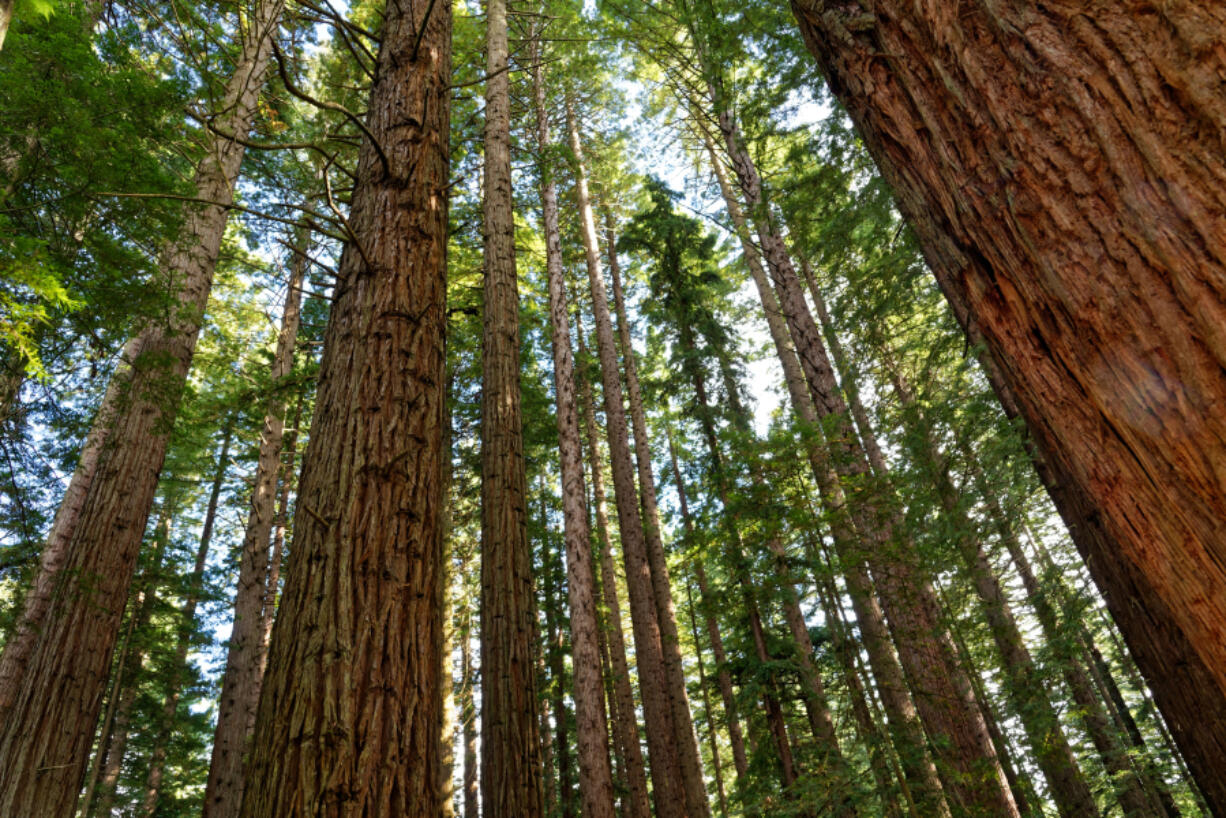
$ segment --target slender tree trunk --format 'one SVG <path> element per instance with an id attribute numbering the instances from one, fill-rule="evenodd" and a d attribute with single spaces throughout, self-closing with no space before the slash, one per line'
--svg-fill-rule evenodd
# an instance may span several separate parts
<path id="1" fill-rule="evenodd" d="M 747 775 L 748 763 L 743 733 L 719 625 L 707 597 L 707 581 L 701 560 L 695 560 L 693 568 L 700 590 L 700 598 L 703 602 L 705 625 L 716 663 L 717 679 L 723 701 L 731 748 L 738 779 Z M 687 536 L 692 534 L 693 526 L 688 505 L 688 497 L 681 474 L 671 433 L 668 438 L 669 453 L 677 491 L 680 511 Z M 695 646 L 700 644 L 695 636 Z"/>
<path id="2" fill-rule="evenodd" d="M 881 732 L 869 704 L 869 697 L 865 690 L 856 656 L 857 649 L 848 635 L 837 599 L 837 592 L 826 593 L 820 578 L 816 585 L 816 591 L 823 610 L 831 637 L 832 646 L 839 660 L 844 683 L 847 688 L 858 733 L 869 752 L 870 766 L 886 818 L 901 818 L 902 813 L 894 788 L 891 784 L 889 765 L 893 759 L 884 745 L 889 741 Z M 895 772 L 913 818 L 919 818 L 902 769 L 897 768 Z M 817 566 L 816 549 L 809 543 L 810 562 Z"/>
<path id="3" fill-rule="evenodd" d="M 604 693 L 598 637 L 599 628 L 584 475 L 575 380 L 575 370 L 564 281 L 556 184 L 544 160 L 550 145 L 544 79 L 537 38 L 533 37 L 530 48 L 537 125 L 536 129 L 537 147 L 541 157 L 541 194 L 546 245 L 549 302 L 561 474 L 564 534 L 572 652 L 572 665 L 582 811 L 585 818 L 611 818 L 614 814 L 612 772 L 609 759 L 608 728 L 604 706 Z"/>
<path id="4" fill-rule="evenodd" d="M 628 818 L 647 818 L 650 814 L 646 767 L 640 741 L 624 637 L 624 629 L 610 539 L 603 470 L 595 419 L 595 406 L 590 382 L 581 377 L 577 377 L 581 399 L 585 408 L 584 414 L 597 534 L 600 551 L 601 586 L 608 619 L 607 634 L 617 715 L 612 724 L 616 744 L 622 749 L 627 790 L 624 809 Z M 576 330 L 581 356 L 587 357 L 583 329 L 576 316 Z"/>
<path id="5" fill-rule="evenodd" d="M 445 612 L 442 658 L 439 669 L 439 681 L 444 710 L 442 729 L 440 737 L 442 755 L 439 767 L 439 785 L 442 802 L 441 818 L 456 818 L 454 775 L 455 771 L 455 746 L 457 735 L 459 713 L 454 684 L 454 660 L 457 619 L 455 615 L 456 587 L 457 577 L 462 590 L 467 572 L 454 572 L 452 568 L 457 550 L 454 532 L 454 469 L 452 456 L 454 436 L 454 427 L 451 406 L 452 397 L 455 393 L 455 369 L 447 369 L 444 408 L 443 475 L 443 495 L 447 503 L 442 520 L 444 548 L 441 609 Z"/>
<path id="6" fill-rule="evenodd" d="M 178 403 L 194 351 L 227 216 L 225 206 L 206 206 L 189 211 L 182 235 L 164 254 L 163 267 L 180 288 L 180 305 L 167 324 L 152 325 L 128 346 L 132 362 L 116 371 L 90 435 L 48 543 L 48 551 L 17 635 L 0 660 L 0 755 L 7 761 L 0 770 L 0 814 L 25 815 L 37 803 L 40 816 L 68 815 L 74 809 L 122 615 Z M 243 134 L 249 129 L 284 0 L 263 0 L 250 20 L 235 73 L 228 84 L 217 126 L 224 133 Z M 216 135 L 195 173 L 198 198 L 229 204 L 244 149 L 240 144 Z M 77 727 L 49 732 L 37 726 L 53 722 Z"/>
<path id="7" fill-rule="evenodd" d="M 299 324 L 302 286 L 308 265 L 309 233 L 300 227 L 289 264 L 290 274 L 271 374 L 272 394 L 263 423 L 245 533 L 241 551 L 232 628 L 218 706 L 218 713 L 203 809 L 204 818 L 222 818 L 237 814 L 242 801 L 244 756 L 254 723 L 264 668 L 264 611 L 269 579 L 269 541 L 274 519 L 274 507 L 284 430 L 285 402 L 280 392 L 293 367 L 294 352 Z"/>
<path id="8" fill-rule="evenodd" d="M 922 720 L 931 736 L 946 792 L 962 809 L 1009 816 L 1017 815 L 982 716 L 972 698 L 969 681 L 956 663 L 949 637 L 941 624 L 939 608 L 910 543 L 898 536 L 904 534 L 894 523 L 886 493 L 880 486 L 850 508 L 857 528 L 871 545 L 869 556 L 876 585 Z M 719 122 L 729 156 L 755 223 L 764 255 L 818 415 L 833 426 L 829 439 L 834 467 L 845 480 L 861 481 L 869 476 L 869 461 L 855 433 L 822 341 L 805 301 L 786 246 L 767 218 L 758 173 L 748 152 L 740 145 L 738 130 L 715 87 L 710 94 L 719 111 Z M 885 469 L 876 469 L 884 481 Z"/>
<path id="9" fill-rule="evenodd" d="M 1034 574 L 1029 561 L 997 498 L 984 484 L 977 465 L 972 461 L 972 475 L 979 493 L 987 504 L 989 516 L 1017 569 L 1027 595 L 1069 688 L 1080 719 L 1111 777 L 1125 815 L 1138 818 L 1161 818 L 1167 813 L 1151 800 L 1138 770 L 1134 769 L 1126 750 L 1093 688 L 1093 682 L 1080 658 L 1068 649 L 1066 635 L 1062 633 L 1056 613 Z"/>
<path id="10" fill-rule="evenodd" d="M 1226 244 L 1222 211 L 1226 202 L 1226 112 L 1217 89 L 1226 61 L 1214 34 L 1226 26 L 1226 8 L 1214 3 L 1150 4 L 1103 3 L 1089 15 L 1080 5 L 975 9 L 955 15 L 915 4 L 880 2 L 854 18 L 812 0 L 793 3 L 803 34 L 898 200 L 959 319 L 984 337 L 1009 392 L 1045 460 L 1045 480 L 1217 816 L 1226 810 L 1226 601 L 1221 462 L 1226 461 L 1222 366 L 1226 350 Z M 1018 130 L 1000 122 L 1050 124 Z"/>
<path id="11" fill-rule="evenodd" d="M 801 693 L 810 727 L 821 751 L 820 775 L 841 791 L 830 792 L 827 808 L 837 815 L 856 816 L 857 810 L 854 804 L 857 793 L 850 769 L 841 751 L 835 729 L 828 698 L 817 667 L 813 659 L 814 649 L 792 576 L 786 562 L 787 556 L 783 544 L 776 535 L 768 539 L 768 547 L 776 558 L 776 570 L 781 586 L 783 611 L 793 642 L 794 654 L 801 681 Z"/>
<path id="12" fill-rule="evenodd" d="M 268 648 L 277 604 L 287 527 L 289 520 L 289 500 L 295 481 L 297 444 L 306 396 L 301 391 L 297 398 L 292 426 L 285 432 L 283 444 L 283 459 L 280 465 L 280 491 L 272 535 L 272 546 L 264 588 L 264 597 L 262 607 L 262 630 L 260 658 L 261 679 L 266 668 Z"/>
<path id="13" fill-rule="evenodd" d="M 476 683 L 476 676 L 472 662 L 470 643 L 471 635 L 466 629 L 461 644 L 461 663 L 463 679 L 461 706 L 461 718 L 463 725 L 464 754 L 463 759 L 463 818 L 478 818 L 479 812 L 477 743 L 476 712 L 473 694 Z"/>
<path id="14" fill-rule="evenodd" d="M 229 465 L 229 448 L 232 441 L 234 417 L 230 416 L 226 422 L 215 475 L 212 484 L 192 572 L 189 577 L 187 595 L 183 601 L 176 630 L 176 648 L 171 667 L 172 673 L 164 700 L 161 717 L 155 728 L 155 739 L 146 780 L 146 787 L 141 813 L 144 818 L 151 818 L 155 813 L 164 775 L 165 761 L 180 696 L 187 674 L 187 656 L 193 640 L 197 608 L 204 589 L 204 576 L 218 510 L 222 485 Z"/>
<path id="15" fill-rule="evenodd" d="M 575 159 L 576 193 L 582 224 L 582 234 L 591 292 L 604 389 L 606 424 L 633 629 L 651 768 L 655 813 L 658 818 L 698 818 L 690 813 L 678 751 L 656 599 L 631 462 L 629 438 L 617 361 L 616 346 L 601 269 L 597 235 L 583 167 L 583 154 L 577 126 L 568 100 L 568 126 L 570 146 Z"/>
<path id="16" fill-rule="evenodd" d="M 553 732 L 550 719 L 552 708 L 552 699 L 547 688 L 549 677 L 546 666 L 545 655 L 546 646 L 543 640 L 538 640 L 537 670 L 535 677 L 542 687 L 538 694 L 542 702 L 538 709 L 540 748 L 543 772 L 543 791 L 544 803 L 550 805 L 551 809 L 559 803 L 558 794 L 558 776 L 554 761 L 554 747 Z"/>
<path id="17" fill-rule="evenodd" d="M 660 626 L 664 660 L 680 762 L 686 788 L 687 808 L 692 816 L 710 816 L 710 810 L 688 698 L 666 555 L 662 540 L 650 448 L 634 350 L 632 345 L 623 294 L 611 215 L 606 212 L 606 246 L 623 360 L 632 427 L 647 550 Z"/>
<path id="18" fill-rule="evenodd" d="M 1033 754 L 1048 783 L 1060 814 L 1069 818 L 1099 814 L 1092 794 L 1065 735 L 1048 694 L 1046 684 L 1033 661 L 974 524 L 969 517 L 951 477 L 947 457 L 938 445 L 932 426 L 917 403 L 914 392 L 896 364 L 892 350 L 883 350 L 885 369 L 904 414 L 917 427 L 914 438 L 920 447 L 919 459 L 926 467 L 944 513 L 953 524 L 955 539 L 998 652 L 1007 680 L 1005 691 L 1021 721 Z M 851 377 L 846 358 L 813 273 L 803 258 L 801 264 L 821 327 L 837 367 L 844 375 L 843 384 L 850 384 Z M 858 392 L 849 385 L 846 392 L 866 446 L 878 449 L 875 458 L 870 449 L 870 459 L 882 458 Z"/>
<path id="19" fill-rule="evenodd" d="M 513 197 L 510 161 L 510 115 L 506 0 L 488 0 L 486 19 L 487 78 L 485 99 L 484 232 L 484 330 L 482 346 L 481 481 L 482 546 L 481 553 L 482 772 L 481 781 L 483 810 L 489 818 L 532 818 L 543 814 L 544 804 L 533 655 L 536 632 L 532 578 L 532 556 L 527 534 L 525 467 L 520 407 L 519 304 L 514 242 Z"/>
<path id="20" fill-rule="evenodd" d="M 263 818 L 345 814 L 435 816 L 442 810 L 439 777 L 442 706 L 438 681 L 442 656 L 445 354 L 445 315 L 451 7 L 426 0 L 386 4 L 377 69 L 365 123 L 371 134 L 361 145 L 349 225 L 354 238 L 343 249 L 319 374 L 315 415 L 301 473 L 288 573 L 274 628 L 247 769 L 242 815 Z"/>
<path id="21" fill-rule="evenodd" d="M 164 496 L 154 534 L 155 548 L 153 557 L 141 582 L 141 589 L 135 598 L 137 605 L 121 647 L 117 664 L 119 670 L 112 681 L 112 699 L 104 716 L 98 749 L 81 801 L 83 815 L 111 816 L 116 787 L 126 750 L 130 730 L 131 712 L 137 698 L 138 686 L 131 681 L 143 671 L 146 652 L 140 644 L 133 644 L 133 634 L 139 640 L 157 602 L 157 590 L 175 509 L 169 497 Z M 102 741 L 107 732 L 106 725 L 112 723 L 112 711 L 114 715 L 109 741 Z M 116 697 L 115 690 L 122 688 L 113 710 L 110 706 Z M 94 801 L 95 788 L 101 784 L 96 807 Z"/>
<path id="22" fill-rule="evenodd" d="M 718 744 L 718 738 L 710 696 L 707 676 L 702 655 L 701 641 L 692 591 L 688 582 L 686 586 L 687 604 L 690 621 L 692 638 L 694 642 L 697 668 L 707 731 L 708 744 L 712 760 L 712 767 L 722 816 L 728 816 L 728 803 L 723 774 L 723 767 Z"/>
<path id="23" fill-rule="evenodd" d="M 746 220 L 709 135 L 702 134 L 729 213 L 736 227 L 750 273 L 762 302 L 767 323 L 782 368 L 793 410 L 807 433 L 806 453 L 825 505 L 832 515 L 832 530 L 855 613 L 887 716 L 890 733 L 921 814 L 937 816 L 950 815 L 939 778 L 928 753 L 921 723 L 907 685 L 864 561 L 865 557 L 849 519 L 841 487 L 816 436 L 819 421 L 815 407 L 806 390 L 803 374 L 781 309 L 751 237 Z"/>

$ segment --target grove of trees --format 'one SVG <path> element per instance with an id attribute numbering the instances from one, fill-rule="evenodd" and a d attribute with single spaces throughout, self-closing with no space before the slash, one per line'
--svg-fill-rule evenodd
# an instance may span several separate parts
<path id="1" fill-rule="evenodd" d="M 0 0 L 0 816 L 19 818 L 385 816 L 521 818 L 1186 818 L 1226 815 L 1226 6 L 1205 0 L 937 4 L 890 0 L 512 0 Z"/>

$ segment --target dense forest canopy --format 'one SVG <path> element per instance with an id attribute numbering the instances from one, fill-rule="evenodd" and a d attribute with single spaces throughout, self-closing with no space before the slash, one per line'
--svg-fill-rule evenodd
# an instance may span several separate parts
<path id="1" fill-rule="evenodd" d="M 1226 377 L 1226 12 L 1214 2 L 1039 4 L 685 0 L 169 0 L 0 0 L 0 816 L 280 816 L 1030 818 L 1226 816 Z"/>

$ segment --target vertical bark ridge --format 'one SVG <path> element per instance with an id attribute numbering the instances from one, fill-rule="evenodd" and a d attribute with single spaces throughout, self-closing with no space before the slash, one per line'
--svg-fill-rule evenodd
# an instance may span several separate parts
<path id="1" fill-rule="evenodd" d="M 349 222 L 354 238 L 343 249 L 320 369 L 315 413 L 301 473 L 286 582 L 274 627 L 247 768 L 242 815 L 264 818 L 349 814 L 435 816 L 442 810 L 439 777 L 442 706 L 438 681 L 442 656 L 442 562 L 445 393 L 445 289 L 451 62 L 451 7 L 426 0 L 405 0 L 386 4 L 375 82 L 368 107 L 367 126 L 383 154 L 367 138 L 361 146 Z"/>
<path id="2" fill-rule="evenodd" d="M 850 17 L 831 3 L 798 0 L 792 4 L 805 38 L 914 229 L 930 266 L 963 326 L 981 336 L 999 367 L 998 393 L 1020 412 L 1045 463 L 1042 475 L 1216 815 L 1226 810 L 1226 612 L 1226 542 L 1222 537 L 1226 422 L 1220 414 L 1226 361 L 1226 197 L 1226 112 L 1219 95 L 1226 56 L 1214 34 L 1226 25 L 1226 9 L 1213 3 L 1054 4 L 948 10 L 895 2 L 872 2 Z"/>
<path id="3" fill-rule="evenodd" d="M 650 767 L 656 815 L 662 818 L 689 816 L 685 785 L 678 753 L 657 607 L 630 453 L 629 434 L 625 413 L 615 341 L 601 267 L 597 234 L 584 171 L 582 146 L 571 100 L 567 99 L 567 116 L 570 148 L 575 160 L 576 194 L 582 222 L 582 235 L 594 315 L 604 391 L 606 423 L 622 549 L 625 566 L 647 738 L 651 762 Z"/>
<path id="4" fill-rule="evenodd" d="M 269 580 L 269 544 L 274 518 L 274 507 L 284 433 L 285 400 L 279 394 L 293 367 L 294 352 L 300 320 L 302 288 L 308 265 L 309 232 L 299 227 L 289 262 L 289 277 L 271 373 L 272 391 L 260 435 L 256 469 L 251 492 L 248 517 L 241 549 L 232 628 L 222 680 L 210 767 L 205 791 L 203 813 L 206 818 L 235 815 L 241 805 L 243 784 L 242 771 L 246 748 L 254 723 L 264 668 L 264 612 Z"/>

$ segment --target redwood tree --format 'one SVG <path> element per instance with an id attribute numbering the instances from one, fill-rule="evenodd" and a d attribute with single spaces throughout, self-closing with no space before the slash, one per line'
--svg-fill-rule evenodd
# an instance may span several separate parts
<path id="1" fill-rule="evenodd" d="M 949 8 L 894 2 L 869 2 L 853 8 L 812 0 L 792 3 L 806 42 L 896 195 L 955 314 L 976 343 L 981 337 L 997 366 L 993 383 L 1005 405 L 1028 423 L 1041 474 L 1152 688 L 1195 777 L 1218 815 L 1226 814 L 1226 544 L 1222 462 L 1226 462 L 1226 418 L 1219 409 L 1226 392 L 1226 109 L 1220 97 L 1226 54 L 1220 45 L 1226 8 L 1210 2 L 1011 5 Z"/>
<path id="2" fill-rule="evenodd" d="M 445 290 L 451 63 L 451 7 L 423 0 L 386 3 L 375 82 L 371 94 L 348 223 L 353 237 L 342 253 L 320 369 L 316 410 L 302 471 L 284 592 L 276 619 L 248 766 L 241 815 L 290 816 L 347 814 L 433 816 L 441 812 L 439 768 L 443 708 L 439 681 L 443 638 L 442 586 Z"/>

